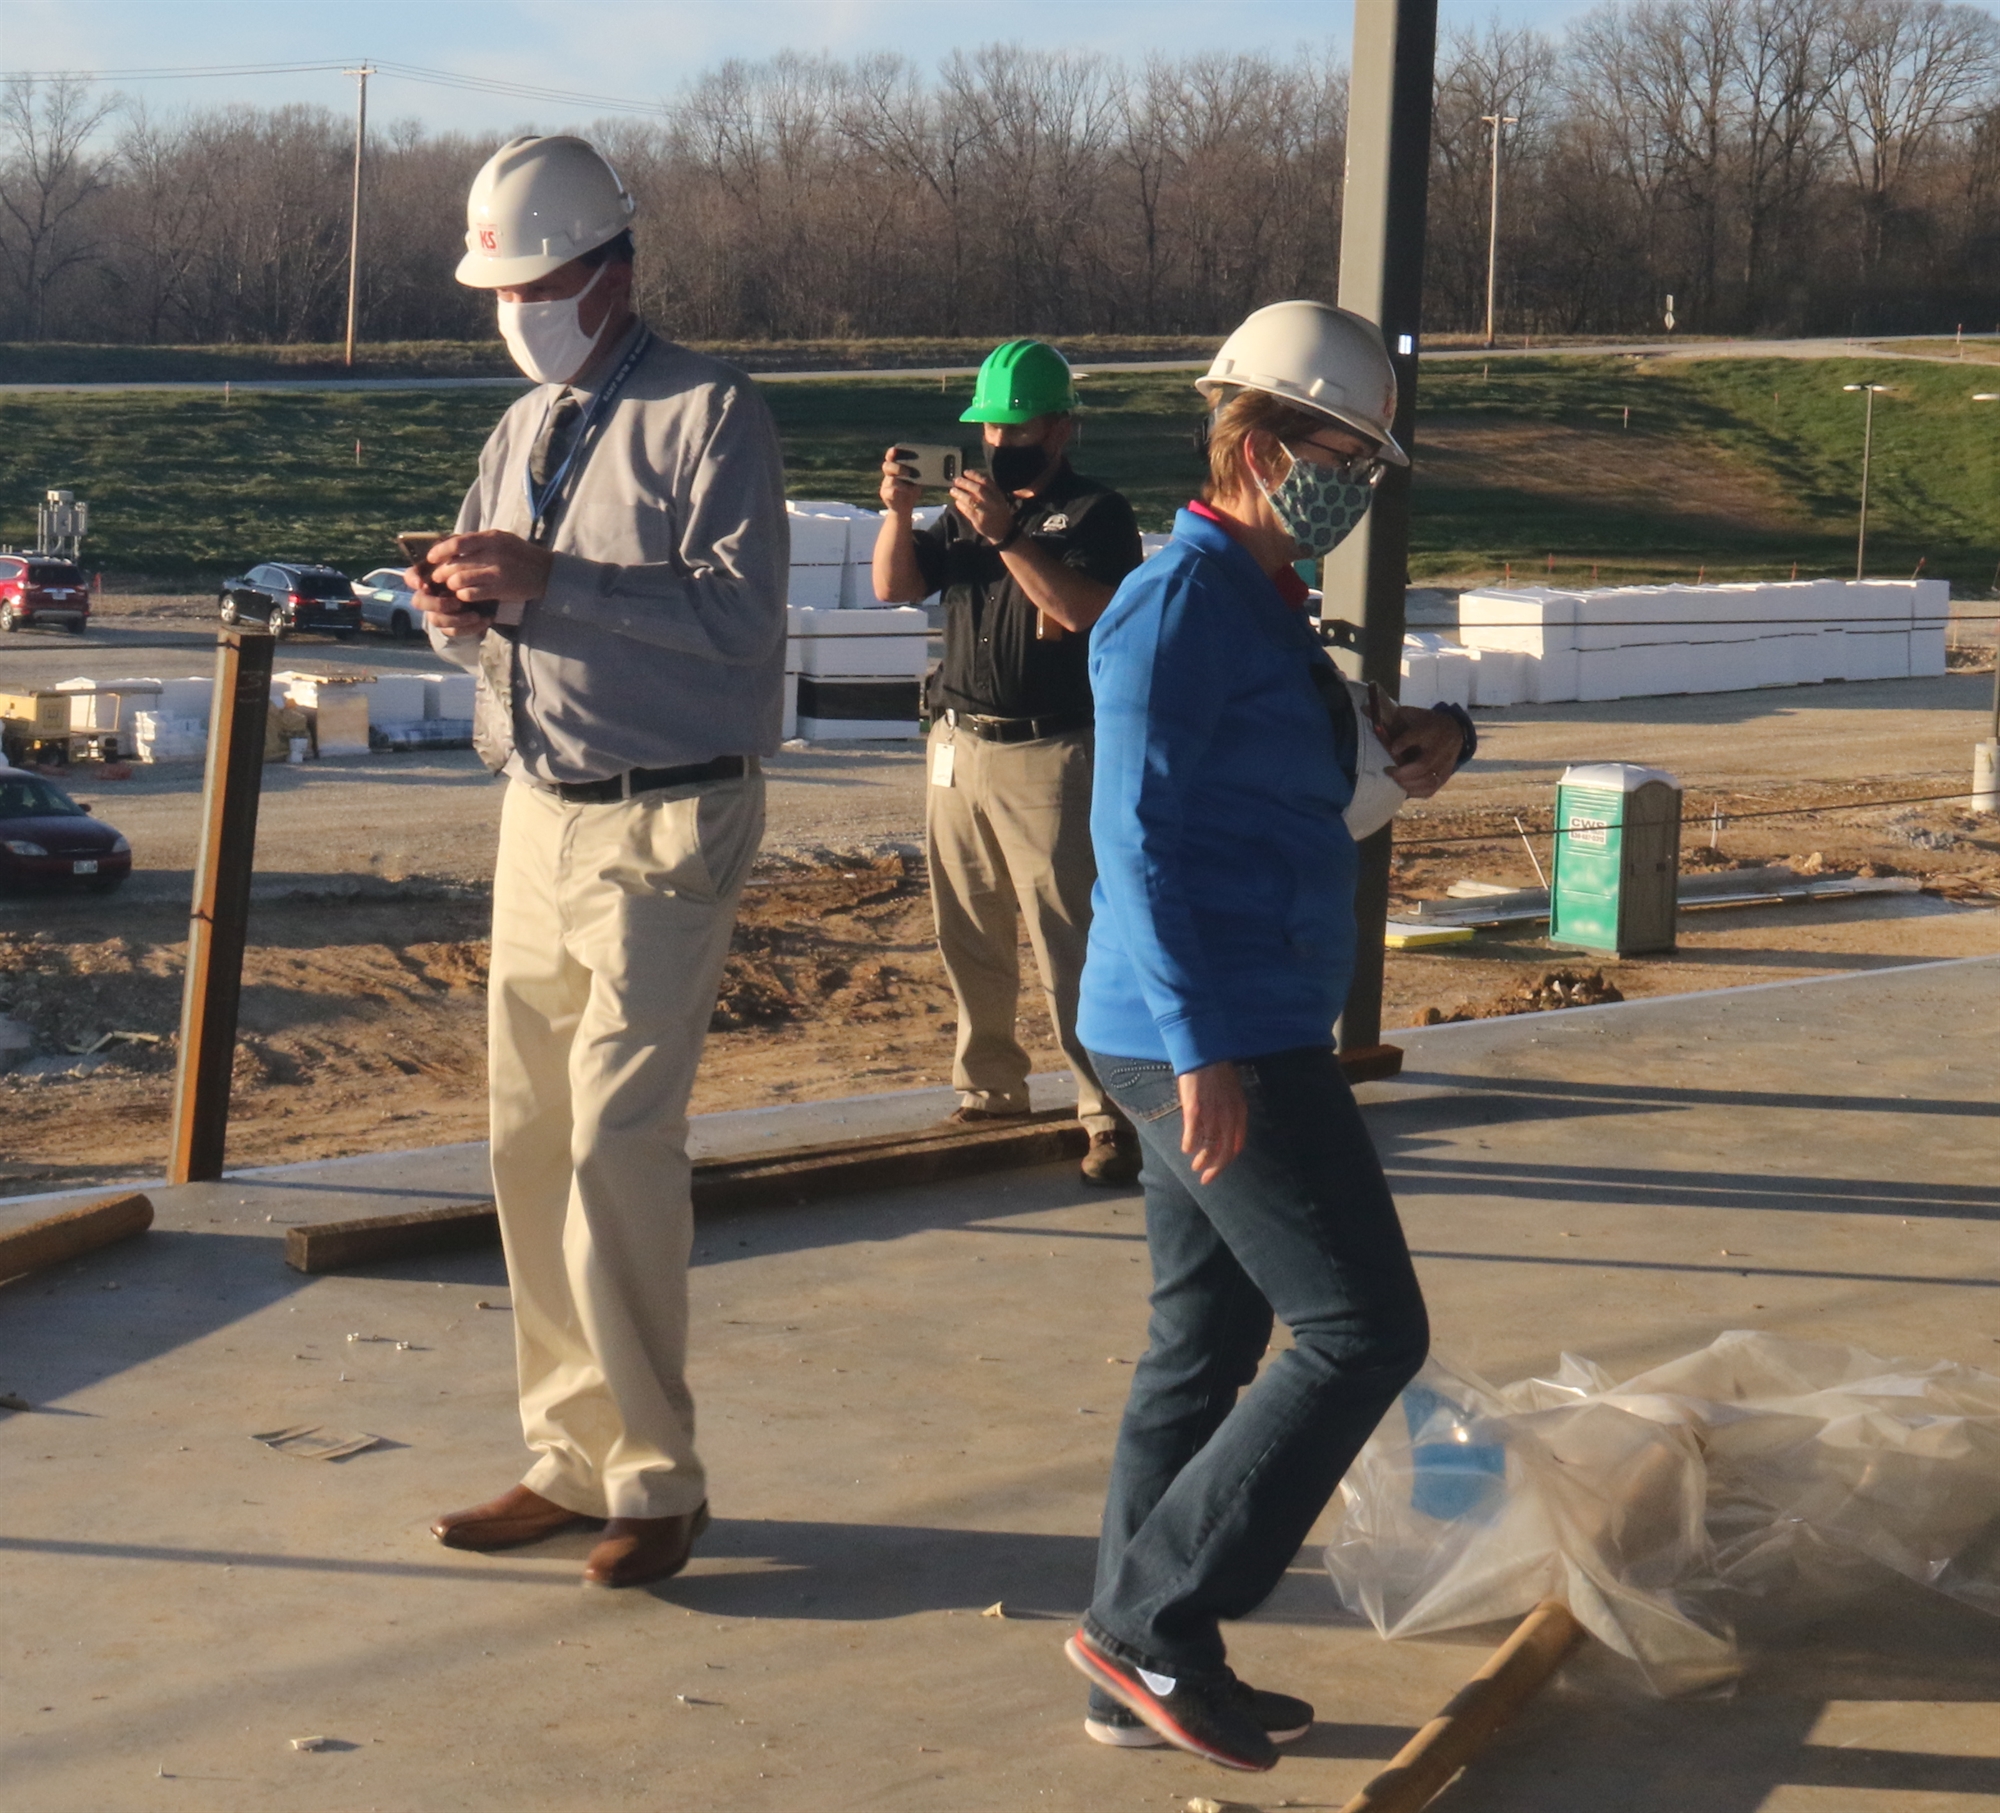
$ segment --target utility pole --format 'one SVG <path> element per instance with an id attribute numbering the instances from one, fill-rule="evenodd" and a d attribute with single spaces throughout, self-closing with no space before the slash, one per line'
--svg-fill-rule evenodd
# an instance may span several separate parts
<path id="1" fill-rule="evenodd" d="M 349 271 L 345 339 L 345 365 L 353 367 L 355 354 L 358 294 L 358 261 L 360 233 L 363 159 L 365 140 L 367 79 L 376 70 L 365 64 L 361 67 L 342 72 L 357 78 L 357 105 L 352 182 Z"/>
<path id="2" fill-rule="evenodd" d="M 1842 386 L 1845 391 L 1866 393 L 1863 458 L 1862 462 L 1855 580 L 1860 582 L 1865 576 L 1865 557 L 1870 471 L 1872 452 L 1872 415 L 1874 394 L 1890 391 L 1890 386 L 1879 384 L 1850 384 Z"/>
<path id="3" fill-rule="evenodd" d="M 1495 308 L 1497 281 L 1497 251 L 1502 133 L 1505 125 L 1519 123 L 1519 116 L 1481 116 L 1482 122 L 1492 127 L 1492 142 L 1488 265 L 1484 346 L 1489 349 L 1495 346 Z"/>
<path id="4" fill-rule="evenodd" d="M 1434 80 L 1437 0 L 1355 0 L 1350 108 L 1337 302 L 1379 325 L 1399 386 L 1392 433 L 1413 456 Z M 1409 470 L 1392 467 L 1381 480 L 1367 516 L 1324 564 L 1325 614 L 1363 625 L 1359 678 L 1379 682 L 1392 698 L 1400 692 L 1411 499 Z M 1358 941 L 1354 975 L 1338 1032 L 1341 1055 L 1365 1073 L 1393 1074 L 1401 1054 L 1381 1044 L 1384 943 L 1393 827 L 1386 827 L 1363 841 L 1356 900 Z"/>

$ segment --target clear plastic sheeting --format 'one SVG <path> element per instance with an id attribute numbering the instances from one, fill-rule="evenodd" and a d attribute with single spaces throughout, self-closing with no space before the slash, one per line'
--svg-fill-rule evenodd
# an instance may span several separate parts
<path id="1" fill-rule="evenodd" d="M 1325 1561 L 1341 1599 L 1391 1638 L 1522 1616 L 1544 1597 L 1560 1598 L 1595 1637 L 1636 1664 L 1653 1690 L 1670 1696 L 1723 1685 L 1738 1671 L 1729 1594 L 1825 1594 L 1840 1571 L 1873 1561 L 1990 1614 L 2000 1615 L 2000 1378 L 1955 1363 L 1880 1359 L 1857 1348 L 1734 1331 L 1699 1351 L 1618 1383 L 1594 1363 L 1566 1354 L 1556 1375 L 1501 1388 L 1432 1360 L 1384 1421 L 1343 1482 L 1340 1521 Z"/>

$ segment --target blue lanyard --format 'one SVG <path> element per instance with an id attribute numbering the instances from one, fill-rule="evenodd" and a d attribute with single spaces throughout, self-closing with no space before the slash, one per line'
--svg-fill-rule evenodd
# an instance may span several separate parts
<path id="1" fill-rule="evenodd" d="M 581 454 L 587 459 L 592 433 L 650 345 L 653 336 L 650 328 L 642 328 L 639 336 L 605 385 L 598 391 L 580 423 L 562 462 L 541 487 L 535 486 L 528 462 L 523 463 L 523 482 L 531 520 L 530 540 L 540 544 L 543 535 L 546 509 L 561 494 Z M 552 397 L 545 409 L 542 426 L 531 445 L 538 444 L 556 400 Z"/>

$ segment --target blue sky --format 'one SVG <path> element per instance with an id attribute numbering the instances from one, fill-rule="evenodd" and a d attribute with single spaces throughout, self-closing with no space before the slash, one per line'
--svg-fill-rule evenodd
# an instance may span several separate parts
<path id="1" fill-rule="evenodd" d="M 761 59 L 785 48 L 841 54 L 894 50 L 925 61 L 994 40 L 1140 56 L 1238 47 L 1282 54 L 1303 42 L 1346 44 L 1352 0 L 1317 5 L 1285 0 L 1019 0 L 986 10 L 895 0 L 478 0 L 28 0 L 0 0 L 0 73 L 68 68 L 118 69 L 382 59 L 504 80 L 646 101 L 672 92 L 694 72 L 729 57 Z M 528 123 L 547 129 L 574 119 L 580 110 L 431 87 L 384 75 L 371 84 L 371 116 L 419 116 L 448 129 L 495 130 Z M 318 102 L 345 110 L 353 87 L 336 72 L 294 74 L 117 84 L 157 108 L 230 102 Z M 1440 0 L 1444 23 L 1478 24 L 1496 14 L 1509 23 L 1553 26 L 1588 9 L 1581 0 Z"/>

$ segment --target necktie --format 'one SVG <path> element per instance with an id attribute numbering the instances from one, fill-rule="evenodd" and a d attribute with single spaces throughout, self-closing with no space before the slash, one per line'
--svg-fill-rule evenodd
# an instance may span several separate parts
<path id="1" fill-rule="evenodd" d="M 547 484 L 552 474 L 559 472 L 571 449 L 584 407 L 572 391 L 564 389 L 551 409 L 529 457 L 529 477 L 538 491 Z M 553 531 L 553 511 L 544 511 L 544 537 Z"/>
<path id="2" fill-rule="evenodd" d="M 518 631 L 511 627 L 497 626 L 482 641 L 479 653 L 481 678 L 485 681 L 475 713 L 473 740 L 476 751 L 494 772 L 500 772 L 515 744 L 513 724 Z M 571 449 L 584 411 L 581 401 L 566 388 L 551 408 L 529 456 L 528 474 L 538 492 L 561 467 Z M 560 503 L 552 498 L 544 509 L 541 533 L 535 540 L 545 543 L 554 535 Z"/>

